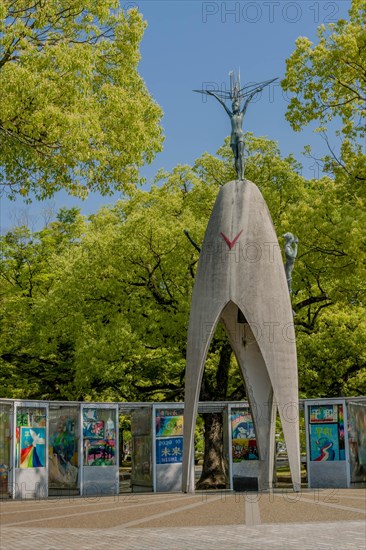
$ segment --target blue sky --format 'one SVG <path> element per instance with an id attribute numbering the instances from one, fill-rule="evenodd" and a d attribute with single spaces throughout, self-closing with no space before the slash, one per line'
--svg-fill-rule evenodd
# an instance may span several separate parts
<path id="1" fill-rule="evenodd" d="M 230 132 L 230 122 L 222 107 L 212 98 L 206 98 L 191 91 L 210 85 L 225 86 L 229 81 L 228 73 L 233 68 L 236 72 L 240 67 L 242 84 L 261 81 L 276 77 L 283 78 L 285 73 L 285 62 L 294 49 L 296 37 L 303 35 L 315 41 L 317 27 L 347 17 L 350 0 L 325 1 L 307 0 L 290 1 L 278 0 L 248 1 L 150 0 L 122 1 L 121 8 L 137 6 L 149 24 L 140 47 L 142 57 L 139 69 L 150 92 L 164 111 L 163 125 L 165 137 L 164 151 L 158 155 L 152 164 L 141 171 L 150 180 L 160 168 L 169 170 L 178 164 L 190 164 L 204 152 L 215 153 Z M 320 138 L 309 127 L 300 133 L 294 133 L 284 118 L 288 100 L 277 83 L 264 91 L 259 99 L 250 104 L 244 120 L 244 129 L 277 141 L 283 154 L 293 153 L 304 165 L 304 176 L 311 177 L 317 175 L 313 162 L 301 156 L 304 145 L 311 144 L 317 154 L 325 148 Z M 111 204 L 120 196 L 102 197 L 95 194 L 83 202 L 61 192 L 48 202 L 33 202 L 27 207 L 21 199 L 14 202 L 2 199 L 0 206 L 0 218 L 1 232 L 24 220 L 34 229 L 40 228 L 44 222 L 43 211 L 56 210 L 63 206 L 79 206 L 86 215 L 96 211 L 103 204 Z"/>

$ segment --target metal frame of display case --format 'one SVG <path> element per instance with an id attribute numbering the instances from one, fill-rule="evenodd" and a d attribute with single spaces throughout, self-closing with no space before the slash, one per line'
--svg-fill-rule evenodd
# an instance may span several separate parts
<path id="1" fill-rule="evenodd" d="M 350 463 L 348 433 L 348 419 L 347 400 L 344 398 L 323 398 L 319 399 L 308 399 L 304 400 L 305 409 L 306 443 L 308 482 L 308 488 L 345 488 L 350 487 Z M 329 405 L 343 405 L 344 435 L 344 442 L 345 460 L 340 460 L 318 461 L 311 460 L 310 426 L 314 424 L 309 423 L 309 415 L 310 407 L 315 406 L 326 406 Z M 323 424 L 334 424 L 330 422 L 323 422 Z M 337 430 L 338 428 L 338 420 L 337 422 Z"/>
<path id="2" fill-rule="evenodd" d="M 17 499 L 26 499 L 35 498 L 40 499 L 48 497 L 48 442 L 49 438 L 48 427 L 48 422 L 49 406 L 48 402 L 28 400 L 20 401 L 18 400 L 13 402 L 14 406 L 14 411 L 11 434 L 11 467 L 9 479 L 12 498 Z M 44 458 L 44 467 L 18 467 L 16 463 L 17 459 L 17 434 L 16 430 L 17 426 L 17 417 L 19 409 L 45 409 L 45 417 Z"/>
<path id="3" fill-rule="evenodd" d="M 119 494 L 119 427 L 119 406 L 115 403 L 80 403 L 79 428 L 80 438 L 79 442 L 80 486 L 80 496 L 103 496 Z M 86 409 L 107 410 L 111 410 L 115 411 L 115 443 L 114 447 L 115 459 L 115 464 L 110 466 L 86 466 L 84 463 L 84 445 L 83 422 L 83 411 Z"/>

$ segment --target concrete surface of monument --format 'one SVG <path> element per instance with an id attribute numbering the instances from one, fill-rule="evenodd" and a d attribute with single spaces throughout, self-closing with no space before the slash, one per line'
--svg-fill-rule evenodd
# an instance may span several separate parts
<path id="1" fill-rule="evenodd" d="M 193 440 L 201 382 L 208 349 L 219 320 L 224 324 L 243 376 L 252 410 L 256 433 L 259 458 L 256 465 L 250 465 L 250 475 L 258 478 L 259 489 L 272 487 L 275 451 L 275 417 L 278 408 L 285 440 L 294 490 L 300 490 L 300 451 L 298 421 L 298 389 L 296 347 L 291 303 L 280 248 L 268 208 L 257 186 L 249 180 L 228 182 L 222 187 L 216 200 L 205 234 L 194 284 L 188 332 L 184 419 L 183 492 L 194 492 L 193 457 Z"/>

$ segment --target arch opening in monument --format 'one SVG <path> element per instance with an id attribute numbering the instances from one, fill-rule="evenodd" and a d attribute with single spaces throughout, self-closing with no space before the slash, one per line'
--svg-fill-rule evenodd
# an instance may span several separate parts
<path id="1" fill-rule="evenodd" d="M 197 402 L 201 393 L 202 383 L 209 348 L 220 321 L 227 335 L 230 346 L 235 356 L 238 367 L 245 389 L 246 396 L 250 405 L 257 441 L 259 460 L 251 464 L 242 464 L 243 474 L 258 478 L 258 487 L 263 488 L 272 487 L 274 463 L 275 439 L 275 425 L 276 409 L 273 405 L 273 391 L 264 360 L 255 335 L 255 327 L 253 330 L 246 318 L 250 316 L 233 302 L 229 301 L 218 315 L 216 322 L 207 333 L 202 348 L 203 353 L 201 359 L 196 388 L 197 396 Z M 187 413 L 191 413 L 191 421 L 193 433 L 196 423 L 197 415 L 193 408 L 188 408 Z M 223 427 L 223 438 L 227 438 L 225 427 Z M 209 395 L 204 395 L 200 399 L 209 400 Z M 230 444 L 226 441 L 225 445 L 228 450 Z M 190 489 L 194 490 L 192 478 Z M 185 421 L 185 431 L 189 427 Z"/>
<path id="2" fill-rule="evenodd" d="M 201 359 L 196 388 L 196 403 L 198 404 L 199 395 L 201 391 L 203 375 L 206 363 L 209 348 L 219 323 L 224 327 L 232 350 L 235 356 L 245 389 L 246 397 L 249 403 L 255 431 L 258 454 L 258 460 L 251 463 L 244 463 L 241 467 L 241 474 L 256 479 L 256 485 L 260 490 L 272 488 L 275 468 L 275 440 L 277 409 L 278 408 L 280 419 L 283 425 L 283 416 L 274 398 L 274 392 L 270 374 L 260 347 L 260 339 L 263 335 L 256 323 L 252 321 L 251 317 L 244 307 L 236 304 L 233 300 L 229 300 L 217 317 L 215 323 L 211 326 L 204 339 Z M 194 476 L 188 471 L 185 478 L 185 471 L 183 467 L 183 490 L 189 492 L 194 491 Z M 197 413 L 193 402 L 193 406 L 187 411 L 191 418 L 190 422 L 194 433 Z M 296 482 L 296 473 L 293 480 L 295 490 L 300 489 L 300 479 Z M 189 423 L 185 422 L 185 432 L 189 427 Z M 283 430 L 286 438 L 286 427 L 283 426 Z M 192 454 L 189 460 L 193 462 Z"/>

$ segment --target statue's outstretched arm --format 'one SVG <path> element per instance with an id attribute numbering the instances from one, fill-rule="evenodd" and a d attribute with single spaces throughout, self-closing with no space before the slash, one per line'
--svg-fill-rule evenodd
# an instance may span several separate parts
<path id="1" fill-rule="evenodd" d="M 245 114 L 248 105 L 251 100 L 256 94 L 260 92 L 267 86 L 273 82 L 277 80 L 277 77 L 273 79 L 265 82 L 256 87 L 252 92 L 248 95 L 241 112 Z"/>
<path id="2" fill-rule="evenodd" d="M 248 105 L 252 98 L 265 87 L 263 86 L 257 88 L 252 92 L 251 92 L 244 103 L 243 107 L 241 111 L 242 114 L 245 114 Z"/>
<path id="3" fill-rule="evenodd" d="M 232 115 L 232 113 L 228 108 L 223 100 L 221 100 L 221 98 L 213 92 L 209 90 L 206 90 L 206 92 L 207 94 L 212 96 L 215 97 L 224 108 L 229 116 L 230 118 Z"/>

